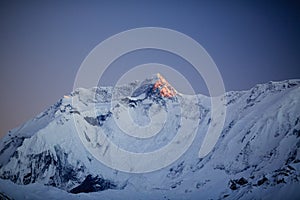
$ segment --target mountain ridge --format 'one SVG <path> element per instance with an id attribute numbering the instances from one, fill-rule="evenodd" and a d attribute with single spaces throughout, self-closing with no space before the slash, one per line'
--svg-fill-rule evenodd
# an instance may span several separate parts
<path id="1" fill-rule="evenodd" d="M 210 106 L 209 97 L 202 95 L 197 95 L 197 102 L 182 96 L 199 107 L 201 117 L 196 138 L 188 151 L 175 162 L 159 171 L 148 173 L 142 175 L 120 172 L 107 167 L 94 158 L 84 147 L 76 132 L 73 122 L 73 116 L 77 116 L 83 127 L 87 126 L 85 137 L 90 141 L 95 140 L 95 135 L 100 128 L 106 130 L 112 140 L 117 143 L 116 138 L 129 140 L 118 144 L 122 147 L 126 147 L 131 151 L 139 150 L 142 141 L 133 142 L 125 137 L 116 127 L 113 121 L 114 114 L 109 114 L 111 109 L 106 105 L 110 100 L 130 98 L 122 103 L 137 113 L 137 124 L 142 111 L 150 105 L 163 102 L 167 103 L 167 112 L 176 112 L 176 107 L 171 107 L 175 102 L 163 97 L 158 103 L 141 94 L 131 96 L 142 85 L 143 81 L 127 84 L 114 89 L 110 87 L 104 87 L 88 89 L 78 89 L 63 98 L 44 112 L 22 126 L 6 135 L 0 142 L 0 177 L 22 185 L 39 184 L 58 188 L 70 192 L 76 188 L 83 188 L 88 185 L 86 191 L 101 191 L 96 195 L 109 195 L 109 191 L 116 190 L 118 194 L 133 195 L 138 191 L 151 192 L 161 198 L 165 196 L 172 199 L 196 199 L 200 196 L 215 199 L 228 199 L 257 197 L 275 189 L 285 192 L 283 188 L 294 184 L 299 185 L 299 167 L 300 160 L 298 151 L 300 144 L 299 88 L 300 80 L 288 80 L 284 81 L 259 84 L 247 91 L 235 92 L 229 92 L 225 94 L 228 112 L 223 131 L 213 151 L 201 160 L 196 156 L 210 121 Z M 165 136 L 158 137 L 148 145 L 143 145 L 144 151 L 151 151 L 164 145 L 172 139 L 177 130 L 178 117 L 171 117 L 170 121 L 166 121 L 166 128 L 160 133 Z M 78 98 L 79 107 L 75 107 L 72 103 L 72 98 Z M 97 112 L 90 111 L 98 103 Z M 225 153 L 234 157 L 224 157 Z M 14 194 L 8 194 L 7 189 L 5 194 L 9 196 Z M 213 191 L 210 187 L 217 187 Z M 178 194 L 177 198 L 172 193 Z M 168 133 L 174 131 L 173 135 Z"/>

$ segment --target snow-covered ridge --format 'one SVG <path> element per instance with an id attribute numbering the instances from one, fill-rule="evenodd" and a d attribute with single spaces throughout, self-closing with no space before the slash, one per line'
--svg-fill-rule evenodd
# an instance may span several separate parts
<path id="1" fill-rule="evenodd" d="M 114 199 L 128 197 L 138 197 L 138 193 L 145 194 L 141 198 L 146 198 L 151 192 L 158 199 L 168 198 L 173 199 L 223 199 L 235 199 L 239 198 L 250 199 L 278 197 L 289 188 L 299 186 L 300 171 L 300 80 L 290 80 L 260 84 L 247 91 L 226 92 L 226 98 L 227 114 L 224 129 L 213 151 L 203 159 L 199 159 L 197 154 L 211 120 L 210 115 L 210 98 L 202 95 L 197 95 L 197 101 L 191 101 L 192 97 L 179 94 L 170 99 L 156 93 L 153 87 L 157 79 L 152 78 L 142 81 L 136 81 L 130 84 L 116 87 L 104 87 L 87 89 L 79 88 L 61 99 L 47 110 L 18 128 L 11 131 L 0 141 L 0 177 L 21 185 L 39 184 L 58 188 L 73 193 L 100 191 L 97 197 L 110 197 Z M 86 141 L 90 141 L 91 145 L 97 145 L 96 139 L 98 130 L 103 128 L 114 143 L 130 151 L 143 152 L 152 151 L 165 145 L 172 139 L 180 127 L 179 122 L 176 98 L 181 98 L 194 103 L 200 110 L 199 127 L 196 138 L 187 152 L 174 163 L 161 170 L 144 174 L 133 174 L 121 172 L 108 168 L 93 157 L 84 147 L 78 136 L 74 121 L 74 115 L 85 132 Z M 123 134 L 114 121 L 113 105 L 110 101 L 116 101 L 129 107 L 136 123 L 146 123 L 149 106 L 157 104 L 169 114 L 166 124 L 156 137 L 149 140 L 137 140 Z M 14 196 L 9 190 L 0 186 L 0 191 L 8 196 Z M 92 194 L 83 198 L 93 198 L 96 194 Z M 277 191 L 274 196 L 268 196 L 273 191 Z"/>

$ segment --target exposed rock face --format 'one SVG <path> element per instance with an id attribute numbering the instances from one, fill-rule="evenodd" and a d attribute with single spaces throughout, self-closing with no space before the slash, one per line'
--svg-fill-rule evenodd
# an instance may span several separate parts
<path id="1" fill-rule="evenodd" d="M 101 191 L 109 189 L 118 189 L 117 185 L 111 181 L 109 180 L 103 179 L 103 178 L 98 176 L 94 177 L 92 175 L 88 175 L 84 181 L 78 186 L 69 191 L 75 194 L 81 193 L 85 193 Z"/>
<path id="2" fill-rule="evenodd" d="M 292 80 L 260 84 L 247 91 L 226 92 L 227 108 L 226 121 L 220 137 L 214 149 L 204 158 L 197 158 L 199 148 L 210 124 L 219 123 L 211 119 L 210 98 L 202 95 L 192 96 L 178 94 L 162 76 L 159 75 L 151 79 L 122 86 L 116 88 L 106 87 L 87 89 L 79 88 L 56 103 L 47 110 L 18 128 L 8 133 L 0 142 L 0 179 L 0 183 L 10 183 L 19 189 L 40 186 L 50 190 L 61 191 L 71 199 L 76 196 L 70 193 L 95 192 L 91 194 L 81 194 L 85 198 L 91 195 L 91 199 L 147 199 L 151 193 L 155 195 L 154 199 L 260 199 L 272 194 L 275 190 L 285 195 L 288 188 L 299 188 L 300 184 L 300 114 L 300 80 Z M 154 172 L 141 174 L 125 173 L 107 167 L 95 158 L 83 145 L 74 126 L 75 118 L 80 125 L 87 142 L 91 145 L 101 148 L 100 138 L 98 133 L 101 129 L 112 142 L 121 149 L 137 153 L 154 151 L 165 146 L 175 137 L 178 130 L 183 130 L 181 124 L 181 110 L 185 117 L 191 117 L 195 109 L 180 109 L 193 107 L 200 111 L 199 129 L 193 143 L 181 157 L 169 166 Z M 167 118 L 163 127 L 156 135 L 148 139 L 139 139 L 126 135 L 116 124 L 114 119 L 117 113 L 112 110 L 118 106 L 128 107 L 133 120 L 144 125 L 146 120 L 150 120 L 149 113 L 152 105 L 160 105 L 151 110 L 155 113 L 166 112 Z M 0 187 L 0 200 L 4 194 L 15 199 L 14 193 Z M 76 107 L 72 103 L 72 99 L 77 99 L 80 106 Z M 115 97 L 118 101 L 115 107 L 111 106 L 111 102 Z M 29 195 L 26 191 L 24 197 L 31 199 Z M 181 99 L 181 105 L 176 100 Z"/>

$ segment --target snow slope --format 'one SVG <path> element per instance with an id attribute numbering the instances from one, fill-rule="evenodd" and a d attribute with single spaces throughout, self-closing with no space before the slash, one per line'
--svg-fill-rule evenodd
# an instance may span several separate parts
<path id="1" fill-rule="evenodd" d="M 206 157 L 198 159 L 198 152 L 210 123 L 213 123 L 210 114 L 210 98 L 202 95 L 190 96 L 179 94 L 172 98 L 160 96 L 160 91 L 153 90 L 156 79 L 152 78 L 115 88 L 107 87 L 86 89 L 80 88 L 60 100 L 50 108 L 22 126 L 9 132 L 0 142 L 0 194 L 15 199 L 125 199 L 280 199 L 284 198 L 299 199 L 300 159 L 300 80 L 290 80 L 257 85 L 248 91 L 226 92 L 227 113 L 224 128 L 216 145 Z M 103 131 L 108 139 L 118 147 L 132 152 L 141 153 L 154 151 L 163 147 L 175 138 L 179 131 L 188 131 L 194 128 L 187 129 L 181 126 L 181 117 L 195 121 L 198 127 L 195 138 L 186 152 L 170 165 L 156 171 L 145 173 L 131 173 L 114 170 L 98 161 L 85 147 L 82 142 L 82 136 L 85 144 L 102 152 L 104 157 L 109 145 L 103 144 L 98 131 Z M 141 130 L 130 129 L 132 123 L 147 127 L 155 116 L 157 124 Z M 132 118 L 126 121 L 118 120 L 125 113 L 123 109 L 127 110 Z M 144 167 L 143 162 L 134 164 Z M 146 135 L 154 131 L 156 135 Z M 171 156 L 178 152 L 169 152 Z M 132 135 L 123 134 L 129 131 Z"/>

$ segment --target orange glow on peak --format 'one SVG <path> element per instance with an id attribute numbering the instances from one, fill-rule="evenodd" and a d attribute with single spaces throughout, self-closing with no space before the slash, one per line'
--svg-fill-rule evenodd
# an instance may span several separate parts
<path id="1" fill-rule="evenodd" d="M 160 93 L 161 96 L 165 97 L 170 98 L 175 96 L 177 92 L 176 91 L 166 80 L 165 78 L 158 73 L 157 75 L 158 79 L 155 83 L 153 87 L 153 91 L 154 90 L 158 89 Z"/>

